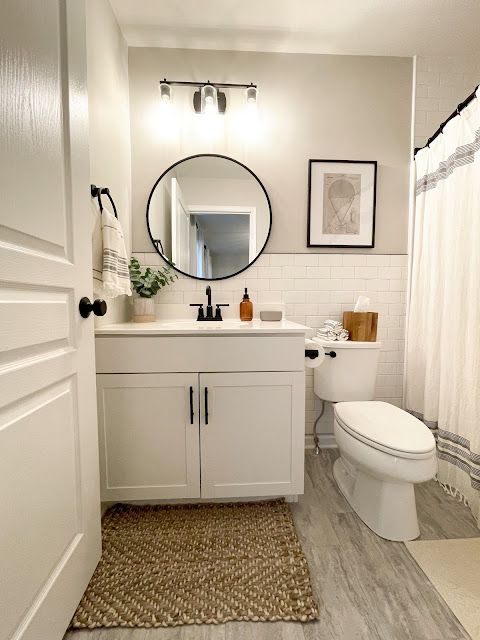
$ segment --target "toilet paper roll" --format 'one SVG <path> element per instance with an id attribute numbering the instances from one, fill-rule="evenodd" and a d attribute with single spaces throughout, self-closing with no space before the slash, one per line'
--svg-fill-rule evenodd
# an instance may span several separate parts
<path id="1" fill-rule="evenodd" d="M 305 339 L 305 349 L 311 349 L 318 350 L 318 357 L 312 359 L 308 357 L 305 357 L 305 368 L 311 369 L 316 368 L 321 365 L 325 357 L 325 352 L 321 345 L 311 340 Z"/>

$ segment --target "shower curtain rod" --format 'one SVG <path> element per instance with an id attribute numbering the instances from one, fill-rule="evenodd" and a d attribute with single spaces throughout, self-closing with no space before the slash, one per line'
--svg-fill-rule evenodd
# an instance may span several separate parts
<path id="1" fill-rule="evenodd" d="M 476 93 L 480 85 L 477 85 L 474 91 L 462 102 L 458 105 L 455 111 L 451 113 L 445 121 L 444 121 L 430 138 L 428 138 L 427 143 L 422 147 L 418 147 L 414 149 L 414 156 L 422 149 L 429 146 L 439 135 L 443 133 L 444 128 L 448 122 L 461 113 L 461 112 L 467 105 L 471 103 L 476 96 Z"/>

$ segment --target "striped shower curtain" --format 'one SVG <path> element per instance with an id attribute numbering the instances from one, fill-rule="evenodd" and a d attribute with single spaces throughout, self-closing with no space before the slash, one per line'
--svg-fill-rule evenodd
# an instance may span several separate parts
<path id="1" fill-rule="evenodd" d="M 407 336 L 405 407 L 431 428 L 436 436 L 439 463 L 438 480 L 446 490 L 468 504 L 480 527 L 480 101 L 478 88 L 477 96 L 460 114 L 449 122 L 440 136 L 416 155 L 416 199 Z"/>

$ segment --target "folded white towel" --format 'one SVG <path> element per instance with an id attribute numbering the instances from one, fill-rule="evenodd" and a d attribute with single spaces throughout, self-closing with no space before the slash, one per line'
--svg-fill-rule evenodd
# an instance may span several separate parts
<path id="1" fill-rule="evenodd" d="M 340 328 L 344 327 L 343 326 L 342 322 L 330 319 L 324 322 L 324 326 L 327 327 L 334 329 Z"/>
<path id="2" fill-rule="evenodd" d="M 93 287 L 95 295 L 112 298 L 122 295 L 132 295 L 128 267 L 128 261 L 123 233 L 119 221 L 105 206 L 102 213 L 96 212 L 93 234 Z"/>
<path id="3" fill-rule="evenodd" d="M 317 336 L 324 340 L 333 341 L 347 341 L 349 338 L 349 332 L 344 328 L 342 323 L 338 321 L 334 320 L 326 320 L 323 326 L 317 330 Z"/>

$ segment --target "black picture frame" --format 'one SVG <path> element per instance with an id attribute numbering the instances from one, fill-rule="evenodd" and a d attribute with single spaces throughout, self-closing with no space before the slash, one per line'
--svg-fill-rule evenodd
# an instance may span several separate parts
<path id="1" fill-rule="evenodd" d="M 149 237 L 156 251 L 168 266 L 172 267 L 177 272 L 187 277 L 198 280 L 213 281 L 225 280 L 238 275 L 253 265 L 264 251 L 271 234 L 273 216 L 271 202 L 266 188 L 256 174 L 247 166 L 241 162 L 231 157 L 220 154 L 201 153 L 182 158 L 165 169 L 155 182 L 148 196 L 146 211 L 146 224 Z M 162 245 L 161 240 L 153 237 L 150 226 L 149 219 L 149 210 L 151 201 L 156 188 L 166 174 L 178 165 L 185 161 L 202 157 L 211 157 L 220 158 L 234 162 L 246 170 L 259 184 L 266 198 L 269 211 L 269 228 L 263 246 L 252 261 L 244 267 L 238 271 L 229 275 L 213 278 L 206 278 L 193 275 L 183 271 L 171 263 L 163 254 L 160 249 Z"/>
<path id="2" fill-rule="evenodd" d="M 308 204 L 307 227 L 307 247 L 340 248 L 357 249 L 374 248 L 375 244 L 376 203 L 377 179 L 377 161 L 361 160 L 320 159 L 309 159 L 308 170 Z M 372 225 L 371 242 L 368 244 L 344 244 L 314 243 L 311 238 L 312 224 L 312 167 L 314 163 L 329 163 L 367 165 L 372 165 L 373 169 L 373 185 L 372 220 Z"/>

